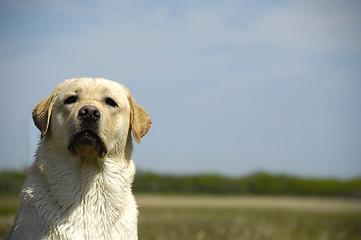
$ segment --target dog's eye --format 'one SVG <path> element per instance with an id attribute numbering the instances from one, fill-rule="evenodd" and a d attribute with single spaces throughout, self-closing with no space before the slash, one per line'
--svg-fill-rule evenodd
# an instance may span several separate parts
<path id="1" fill-rule="evenodd" d="M 108 98 L 105 99 L 106 104 L 107 104 L 113 107 L 117 107 L 118 106 L 116 102 L 112 99 L 108 97 Z"/>
<path id="2" fill-rule="evenodd" d="M 71 104 L 76 102 L 78 98 L 76 97 L 78 96 L 70 96 L 72 97 L 68 97 L 64 102 L 64 104 Z"/>

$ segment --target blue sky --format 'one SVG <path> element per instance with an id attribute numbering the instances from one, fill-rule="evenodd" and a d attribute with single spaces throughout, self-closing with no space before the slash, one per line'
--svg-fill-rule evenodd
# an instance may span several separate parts
<path id="1" fill-rule="evenodd" d="M 125 84 L 132 92 L 137 102 L 149 112 L 153 121 L 153 126 L 140 145 L 135 146 L 134 159 L 139 169 L 175 173 L 213 172 L 234 175 L 240 175 L 262 170 L 278 173 L 288 173 L 306 176 L 326 176 L 349 177 L 361 175 L 361 5 L 358 1 L 186 1 L 86 1 L 6 0 L 0 2 L 0 98 L 4 115 L 0 118 L 1 143 L 0 168 L 18 168 L 31 164 L 39 135 L 31 120 L 31 109 L 42 99 L 48 96 L 58 83 L 67 78 L 80 77 L 103 77 Z"/>

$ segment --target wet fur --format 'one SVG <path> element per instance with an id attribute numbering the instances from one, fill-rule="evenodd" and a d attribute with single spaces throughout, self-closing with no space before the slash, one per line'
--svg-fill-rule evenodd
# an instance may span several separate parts
<path id="1" fill-rule="evenodd" d="M 34 122 L 41 132 L 41 139 L 36 154 L 35 159 L 21 193 L 21 203 L 14 224 L 4 239 L 122 239 L 126 240 L 137 239 L 137 207 L 131 188 L 135 172 L 135 166 L 131 157 L 133 148 L 131 132 L 136 142 L 140 143 L 140 139 L 146 134 L 150 127 L 151 123 L 149 116 L 134 100 L 127 89 L 120 84 L 103 79 L 82 78 L 67 80 L 60 84 L 50 96 L 39 103 L 33 111 Z M 80 106 L 86 104 L 94 104 L 101 110 L 103 119 L 100 123 L 99 130 L 96 141 L 102 143 L 107 150 L 101 154 L 83 154 L 81 146 L 75 152 L 69 151 L 69 142 L 72 138 L 72 132 L 81 126 L 75 116 Z M 71 107 L 62 105 L 68 93 L 74 92 L 74 88 L 84 93 L 79 103 Z M 117 101 L 122 109 L 113 109 L 106 105 L 103 100 L 104 94 L 111 94 Z"/>

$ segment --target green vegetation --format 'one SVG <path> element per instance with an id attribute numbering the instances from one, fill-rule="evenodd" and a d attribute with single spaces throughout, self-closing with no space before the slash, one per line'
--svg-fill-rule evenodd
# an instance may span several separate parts
<path id="1" fill-rule="evenodd" d="M 292 197 L 276 196 L 272 197 L 260 196 L 214 196 L 198 195 L 194 196 L 178 195 L 154 195 L 144 194 L 135 196 L 140 210 L 138 229 L 139 227 L 139 239 L 148 240 L 165 239 L 169 240 L 188 239 L 227 240 L 231 239 L 254 240 L 318 240 L 322 239 L 333 240 L 361 240 L 361 201 L 354 199 L 299 197 Z M 2 238 L 12 225 L 19 202 L 18 197 L 9 197 L 1 196 L 0 201 L 0 206 L 4 206 L 5 212 L 0 212 L 0 238 Z"/>
<path id="2" fill-rule="evenodd" d="M 237 239 L 250 240 L 317 240 L 321 239 L 334 240 L 361 240 L 361 200 L 350 197 L 361 197 L 361 178 L 349 180 L 310 178 L 302 178 L 293 176 L 258 173 L 242 177 L 228 177 L 216 175 L 201 175 L 185 176 L 163 175 L 151 173 L 137 172 L 134 184 L 134 190 L 139 207 L 139 239 L 147 240 L 164 239 L 170 240 L 174 239 L 219 240 Z M 26 176 L 26 172 L 0 172 L 0 238 L 2 238 L 12 225 L 20 200 L 18 196 Z"/>
<path id="3" fill-rule="evenodd" d="M 284 175 L 275 175 L 264 173 L 257 173 L 243 177 L 235 178 L 216 175 L 193 175 L 185 176 L 163 175 L 152 173 L 145 173 L 139 172 L 136 176 L 133 186 L 135 193 L 152 193 L 177 194 L 200 194 L 231 195 L 284 195 L 307 196 L 332 196 L 357 197 L 361 197 L 361 178 L 357 178 L 352 180 L 326 179 L 320 178 L 306 178 Z"/>
<path id="4" fill-rule="evenodd" d="M 321 239 L 334 240 L 361 240 L 361 233 L 360 212 L 356 213 L 337 213 L 315 212 L 308 212 L 288 210 L 266 209 L 225 209 L 201 208 L 197 209 L 187 208 L 183 209 L 175 208 L 144 208 L 140 207 L 139 232 L 139 239 L 147 240 L 164 239 L 170 240 L 185 239 L 189 239 L 226 240 L 231 239 L 254 240 L 317 240 Z"/>
<path id="5" fill-rule="evenodd" d="M 0 171 L 0 195 L 18 195 L 20 192 L 22 186 L 27 176 L 25 172 L 18 172 L 4 171 Z"/>
<path id="6" fill-rule="evenodd" d="M 134 184 L 134 190 L 139 207 L 139 239 L 147 240 L 164 239 L 170 240 L 174 239 L 225 240 L 232 239 L 255 240 L 301 240 L 305 239 L 312 240 L 326 239 L 331 240 L 361 240 L 361 200 L 346 197 L 361 197 L 361 178 L 350 180 L 305 178 L 283 175 L 273 175 L 265 173 L 256 173 L 248 176 L 236 178 L 214 175 L 201 175 L 185 176 L 161 175 L 152 173 L 138 172 Z M 16 212 L 20 202 L 18 195 L 26 176 L 26 172 L 0 172 L 0 238 L 4 236 L 13 223 Z"/>
<path id="7" fill-rule="evenodd" d="M 349 180 L 344 180 L 328 178 L 304 178 L 286 175 L 274 175 L 261 172 L 242 177 L 230 177 L 206 174 L 202 175 L 188 175 L 184 176 L 168 175 L 164 175 L 146 172 L 137 172 L 133 186 L 134 193 L 151 193 L 174 194 L 200 194 L 223 195 L 271 195 L 282 196 L 286 195 L 299 196 L 328 196 L 351 197 L 361 197 L 361 178 L 357 178 Z M 0 195 L 18 195 L 26 176 L 26 172 L 0 172 Z"/>

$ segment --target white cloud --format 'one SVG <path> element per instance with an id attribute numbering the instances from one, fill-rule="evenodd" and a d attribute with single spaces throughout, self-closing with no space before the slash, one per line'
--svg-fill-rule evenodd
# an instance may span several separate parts
<path id="1" fill-rule="evenodd" d="M 343 6 L 334 1 L 291 1 L 282 6 L 279 6 L 270 11 L 260 22 L 258 26 L 261 36 L 268 41 L 272 41 L 277 44 L 285 44 L 303 49 L 327 51 L 339 50 L 343 51 L 347 50 L 360 52 L 361 48 L 361 20 L 361 16 L 359 12 L 361 9 L 361 5 L 356 3 L 351 6 L 351 1 L 342 1 Z"/>

